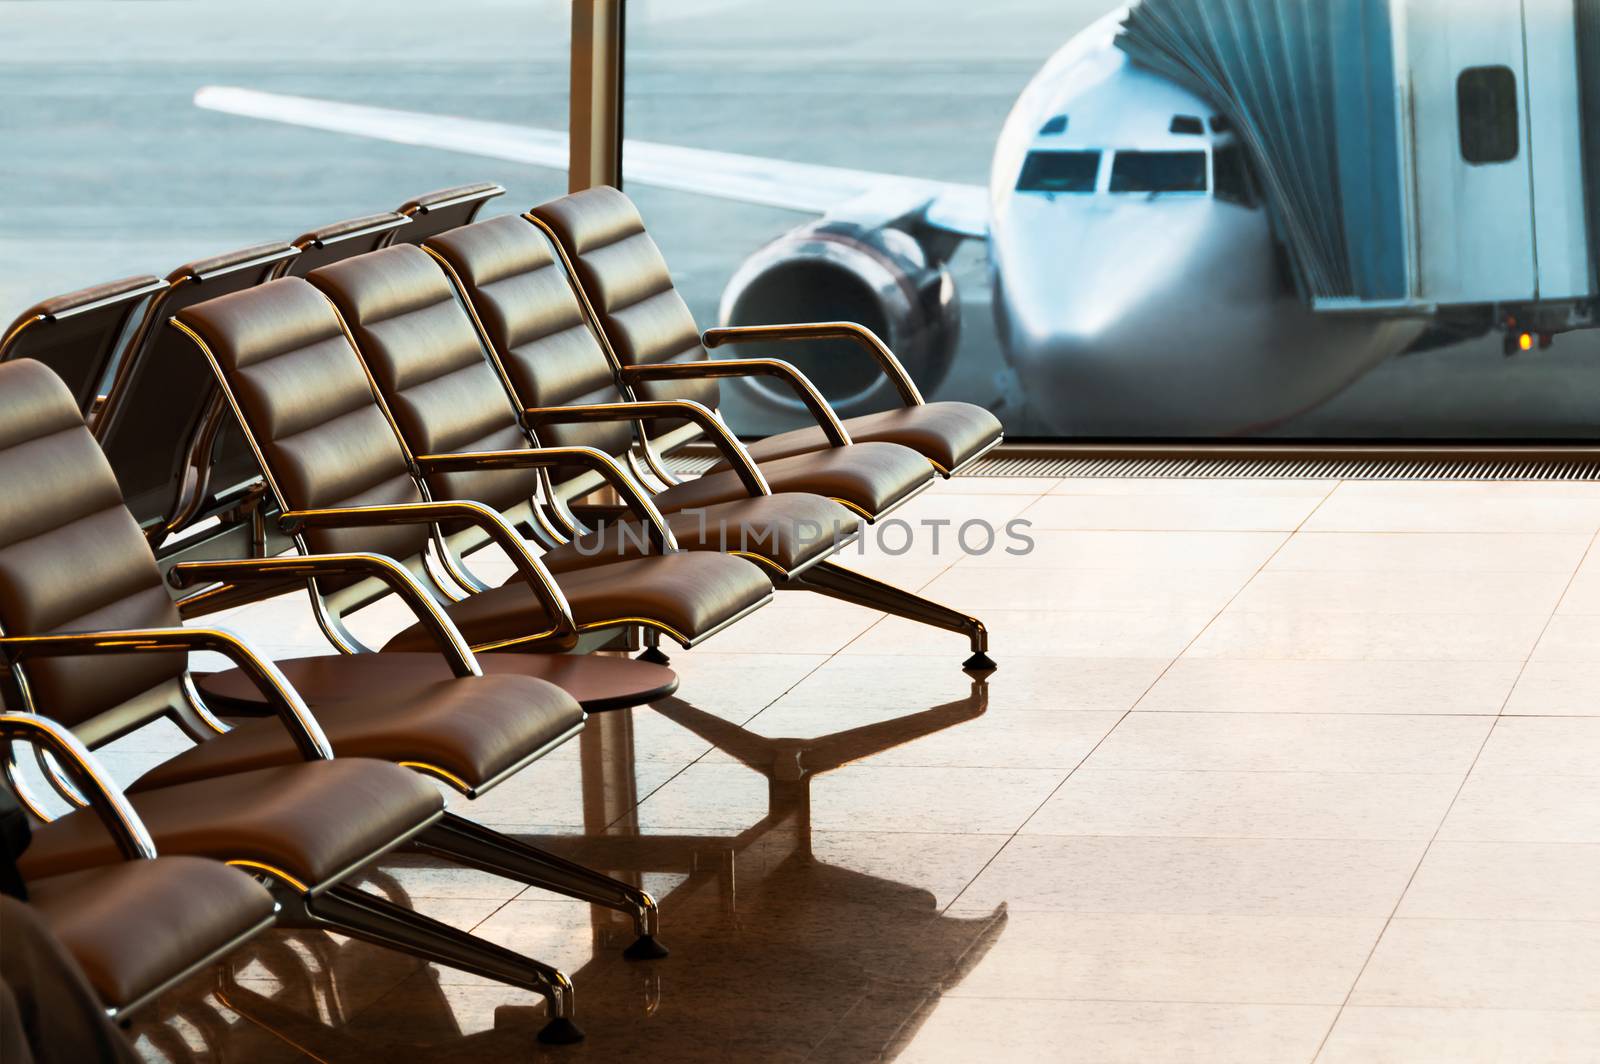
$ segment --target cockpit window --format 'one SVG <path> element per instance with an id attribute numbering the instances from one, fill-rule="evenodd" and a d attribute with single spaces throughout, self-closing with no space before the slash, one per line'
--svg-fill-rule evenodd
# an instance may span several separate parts
<path id="1" fill-rule="evenodd" d="M 1026 157 L 1016 190 L 1055 193 L 1092 193 L 1095 188 L 1102 153 L 1098 151 L 1033 151 Z"/>
<path id="2" fill-rule="evenodd" d="M 1207 190 L 1206 153 L 1199 151 L 1119 151 L 1115 157 L 1109 190 L 1114 193 L 1165 193 L 1170 192 L 1203 193 Z"/>
<path id="3" fill-rule="evenodd" d="M 1064 133 L 1068 126 L 1068 114 L 1059 114 L 1048 119 L 1039 130 L 1039 135 L 1058 135 Z"/>

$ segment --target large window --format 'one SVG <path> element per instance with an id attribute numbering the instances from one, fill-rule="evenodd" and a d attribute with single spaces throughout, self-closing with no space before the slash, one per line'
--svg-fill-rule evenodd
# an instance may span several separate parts
<path id="1" fill-rule="evenodd" d="M 196 106 L 196 92 L 209 85 L 262 91 L 286 115 L 315 123 L 343 104 L 564 131 L 567 125 L 569 4 L 563 0 L 465 0 L 447 5 L 409 0 L 231 0 L 225 3 L 113 2 L 0 3 L 0 176 L 0 326 L 35 300 L 136 273 L 164 274 L 184 262 L 268 241 L 287 240 L 328 223 L 394 208 L 414 196 L 448 186 L 493 179 L 509 189 L 487 212 L 517 210 L 566 190 L 561 169 L 535 169 L 430 146 L 426 135 L 403 144 Z"/>
<path id="2" fill-rule="evenodd" d="M 1560 332 L 1549 348 L 1508 360 L 1494 306 L 1474 307 L 1440 321 L 1309 308 L 1271 198 L 1292 191 L 1256 180 L 1246 135 L 1216 104 L 1109 53 L 1080 68 L 1058 53 L 1116 4 L 952 0 L 628 0 L 625 108 L 627 143 L 707 152 L 705 156 L 654 153 L 628 184 L 701 327 L 854 317 L 885 334 L 931 399 L 967 400 L 998 412 L 1011 438 L 1147 438 L 1442 439 L 1593 438 L 1600 423 L 1600 331 Z M 777 354 L 800 363 L 850 415 L 893 405 L 858 348 L 787 344 L 718 349 L 717 355 Z M 1503 158 L 1516 91 L 1488 72 L 1462 83 L 1463 145 L 1473 159 Z M 759 436 L 807 423 L 794 396 L 763 381 L 723 382 L 724 412 L 739 431 Z M 1456 112 L 1454 78 L 1431 89 L 1430 105 Z M 687 164 L 663 177 L 662 161 Z"/>

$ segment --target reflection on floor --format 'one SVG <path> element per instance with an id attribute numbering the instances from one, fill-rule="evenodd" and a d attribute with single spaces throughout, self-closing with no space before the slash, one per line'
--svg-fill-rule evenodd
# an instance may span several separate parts
<path id="1" fill-rule="evenodd" d="M 553 1050 L 534 1045 L 542 1008 L 536 997 L 328 935 L 275 933 L 155 1005 L 132 1031 L 150 1060 L 358 1060 L 849 1061 L 898 1060 L 1593 1061 L 1600 1025 L 1600 485 L 960 479 L 910 506 L 904 521 L 952 519 L 936 549 L 923 526 L 905 551 L 898 533 L 850 562 L 986 617 L 1001 670 L 979 683 L 958 671 L 962 641 L 840 604 L 792 594 L 675 663 L 684 678 L 679 699 L 591 719 L 581 739 L 463 809 L 472 816 L 643 883 L 661 898 L 669 960 L 640 965 L 619 959 L 630 931 L 607 913 L 412 856 L 384 862 L 369 885 L 431 914 L 563 967 L 574 976 L 586 1044 Z M 228 619 L 279 653 L 304 652 L 316 629 L 287 601 Z M 951 532 L 970 519 L 1031 521 L 1032 553 L 963 555 Z M 119 742 L 111 762 L 122 779 L 172 748 L 169 735 Z"/>

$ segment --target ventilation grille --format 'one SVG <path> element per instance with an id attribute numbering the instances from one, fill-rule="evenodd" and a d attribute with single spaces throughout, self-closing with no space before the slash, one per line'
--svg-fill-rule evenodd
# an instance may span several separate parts
<path id="1" fill-rule="evenodd" d="M 1187 478 L 1398 480 L 1459 480 L 1600 481 L 1600 462 L 1559 460 L 1338 458 L 1321 459 L 1274 459 L 1228 458 L 1204 459 L 1158 458 L 1103 459 L 1099 458 L 997 458 L 981 461 L 968 475 L 988 477 L 1058 477 Z"/>
<path id="2" fill-rule="evenodd" d="M 1600 460 L 1573 460 L 1352 458 L 1336 457 L 1321 459 L 1188 458 L 997 457 L 984 459 L 962 475 L 975 477 L 1267 479 L 1554 481 L 1600 481 Z M 669 468 L 681 475 L 699 475 L 716 462 L 715 456 L 690 455 L 669 459 Z"/>

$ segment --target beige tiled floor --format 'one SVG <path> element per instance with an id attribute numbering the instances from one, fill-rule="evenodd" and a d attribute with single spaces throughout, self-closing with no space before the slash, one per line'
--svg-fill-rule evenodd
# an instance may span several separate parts
<path id="1" fill-rule="evenodd" d="M 872 1061 L 1595 1062 L 1600 1052 L 1600 485 L 1144 480 L 959 480 L 906 507 L 901 520 L 1031 521 L 1032 553 L 967 556 L 918 536 L 904 553 L 871 542 L 848 563 L 985 617 L 1001 669 L 980 685 L 959 671 L 960 638 L 795 592 L 695 651 L 675 653 L 681 695 L 658 706 L 592 718 L 586 735 L 462 811 L 643 882 L 662 897 L 669 960 L 640 967 L 617 959 L 627 931 L 609 914 L 413 856 L 385 862 L 382 882 L 415 906 L 572 971 L 588 1042 L 562 1051 L 534 1046 L 542 1008 L 534 996 L 355 944 L 275 933 L 232 962 L 228 984 L 209 972 L 174 994 L 136 1032 L 152 1060 L 203 1043 L 221 1060 L 362 1059 L 398 1054 L 418 1060 Z M 276 653 L 305 653 L 318 639 L 301 605 L 284 601 L 227 618 Z M 124 739 L 108 756 L 123 779 L 173 748 L 172 732 Z"/>

